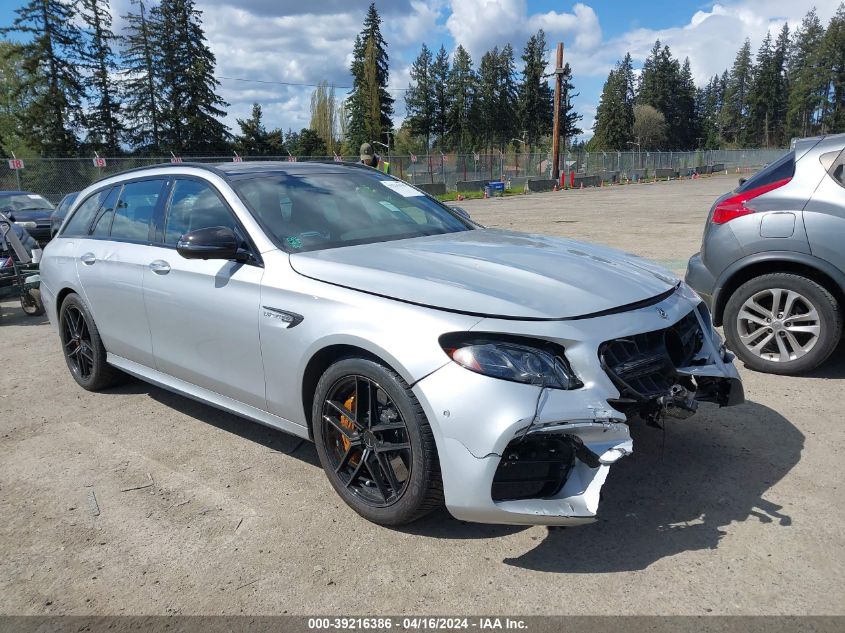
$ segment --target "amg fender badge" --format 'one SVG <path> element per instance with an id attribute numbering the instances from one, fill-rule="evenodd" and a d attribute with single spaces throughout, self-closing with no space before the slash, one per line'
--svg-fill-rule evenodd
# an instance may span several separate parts
<path id="1" fill-rule="evenodd" d="M 304 316 L 291 312 L 268 306 L 262 306 L 264 311 L 263 314 L 264 317 L 280 321 L 287 324 L 287 328 L 293 328 L 304 320 Z"/>

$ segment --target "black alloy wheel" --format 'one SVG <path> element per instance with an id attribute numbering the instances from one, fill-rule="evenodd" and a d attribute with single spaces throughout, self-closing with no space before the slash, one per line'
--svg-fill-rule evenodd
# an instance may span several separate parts
<path id="1" fill-rule="evenodd" d="M 84 381 L 90 380 L 94 367 L 94 353 L 89 329 L 85 317 L 77 305 L 71 305 L 64 310 L 62 321 L 62 341 L 68 365 L 75 377 Z"/>
<path id="2" fill-rule="evenodd" d="M 72 376 L 79 385 L 88 391 L 98 391 L 114 384 L 123 378 L 124 374 L 106 362 L 107 354 L 94 321 L 78 294 L 71 293 L 62 301 L 59 313 L 59 333 L 65 359 Z"/>
<path id="3" fill-rule="evenodd" d="M 331 484 L 344 501 L 364 518 L 383 525 L 401 525 L 413 521 L 443 505 L 442 481 L 434 437 L 422 408 L 408 385 L 397 373 L 374 360 L 363 358 L 344 358 L 329 367 L 317 383 L 312 411 L 312 429 L 320 462 Z"/>
<path id="4" fill-rule="evenodd" d="M 410 479 L 412 463 L 407 426 L 396 406 L 380 385 L 364 376 L 355 375 L 345 377 L 335 383 L 324 400 L 322 415 L 323 432 L 331 465 L 345 486 L 364 502 L 375 507 L 385 507 L 396 501 L 405 490 Z"/>

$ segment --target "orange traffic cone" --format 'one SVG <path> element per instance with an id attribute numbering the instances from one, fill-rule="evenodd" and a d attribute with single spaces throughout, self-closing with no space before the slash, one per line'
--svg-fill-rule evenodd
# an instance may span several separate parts
<path id="1" fill-rule="evenodd" d="M 582 189 L 584 188 L 584 184 L 582 180 L 579 188 Z"/>

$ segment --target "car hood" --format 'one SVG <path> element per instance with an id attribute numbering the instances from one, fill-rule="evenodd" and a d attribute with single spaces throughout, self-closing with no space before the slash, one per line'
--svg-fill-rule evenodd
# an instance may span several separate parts
<path id="1" fill-rule="evenodd" d="M 644 301 L 671 291 L 680 281 L 670 272 L 637 257 L 607 248 L 562 238 L 490 229 L 483 229 L 432 236 L 290 254 L 293 270 L 310 278 L 370 293 L 426 306 L 478 315 L 520 319 L 558 319 L 585 316 Z"/>
<path id="2" fill-rule="evenodd" d="M 8 214 L 14 217 L 15 221 L 21 222 L 22 221 L 49 221 L 54 210 L 50 209 L 35 209 L 31 210 L 14 211 Z"/>

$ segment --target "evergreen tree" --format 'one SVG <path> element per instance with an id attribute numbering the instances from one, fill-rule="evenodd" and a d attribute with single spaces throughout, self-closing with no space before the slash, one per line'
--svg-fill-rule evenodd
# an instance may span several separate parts
<path id="1" fill-rule="evenodd" d="M 433 113 L 433 132 L 436 138 L 436 143 L 441 149 L 445 149 L 448 126 L 448 80 L 450 69 L 449 58 L 445 48 L 442 44 L 431 66 L 431 72 L 434 108 Z"/>
<path id="2" fill-rule="evenodd" d="M 381 19 L 372 1 L 365 18 L 362 31 L 356 38 L 353 48 L 353 57 L 350 69 L 353 79 L 353 87 L 346 104 L 348 115 L 348 142 L 357 149 L 360 144 L 373 141 L 388 142 L 387 138 L 382 139 L 382 134 L 392 129 L 393 99 L 386 89 L 389 77 L 387 45 L 380 31 Z"/>
<path id="3" fill-rule="evenodd" d="M 825 69 L 827 65 L 823 57 L 825 52 L 823 45 L 825 32 L 814 8 L 806 14 L 795 34 L 791 49 L 789 71 L 790 91 L 787 116 L 787 136 L 808 136 L 820 131 L 825 104 L 827 100 L 828 74 Z"/>
<path id="4" fill-rule="evenodd" d="M 772 93 L 773 97 L 771 132 L 772 143 L 777 146 L 783 146 L 787 144 L 786 128 L 789 94 L 789 86 L 787 72 L 790 50 L 790 37 L 789 26 L 785 23 L 781 30 L 775 43 L 775 47 L 773 64 L 774 70 L 774 88 Z"/>
<path id="5" fill-rule="evenodd" d="M 784 74 L 784 66 L 786 50 L 785 44 L 788 39 L 788 27 L 784 26 L 776 44 L 772 43 L 771 35 L 767 33 L 758 52 L 753 70 L 753 76 L 748 99 L 749 107 L 748 120 L 745 131 L 745 146 L 768 146 L 780 144 L 782 137 L 783 119 L 786 109 L 786 98 Z"/>
<path id="6" fill-rule="evenodd" d="M 82 106 L 85 96 L 80 70 L 82 34 L 76 24 L 76 6 L 57 0 L 31 0 L 15 11 L 17 15 L 11 27 L 0 29 L 3 34 L 14 32 L 22 34 L 27 40 L 20 48 L 22 75 L 25 81 L 18 87 L 26 106 L 20 113 L 20 125 L 27 143 L 47 157 L 71 156 L 79 145 L 75 133 L 84 123 Z"/>
<path id="7" fill-rule="evenodd" d="M 423 43 L 419 54 L 412 64 L 410 71 L 411 84 L 405 94 L 405 100 L 408 124 L 412 134 L 424 137 L 427 150 L 431 147 L 431 137 L 434 126 L 435 106 L 435 95 L 432 72 L 432 55 L 430 49 Z"/>
<path id="8" fill-rule="evenodd" d="M 722 111 L 722 132 L 724 140 L 729 143 L 737 145 L 743 141 L 749 106 L 748 102 L 752 79 L 752 66 L 750 48 L 750 42 L 747 38 L 738 53 L 733 64 L 726 89 Z"/>
<path id="9" fill-rule="evenodd" d="M 7 41 L 0 41 L 0 104 L 0 148 L 7 156 L 14 153 L 20 157 L 29 156 L 33 151 L 28 147 L 21 128 L 20 120 L 26 108 L 26 102 L 22 91 L 27 79 L 22 67 L 22 45 Z"/>
<path id="10" fill-rule="evenodd" d="M 671 147 L 685 149 L 693 147 L 700 132 L 701 124 L 696 105 L 696 89 L 688 56 L 682 64 L 678 82 L 678 87 L 675 102 L 675 120 L 671 123 L 675 126 L 671 131 L 674 137 Z"/>
<path id="11" fill-rule="evenodd" d="M 448 132 L 451 146 L 463 150 L 470 148 L 475 135 L 476 94 L 477 90 L 477 77 L 473 67 L 471 55 L 459 44 L 456 49 L 448 79 L 448 107 L 447 116 Z"/>
<path id="12" fill-rule="evenodd" d="M 832 133 L 845 132 L 845 3 L 840 3 L 837 12 L 832 18 L 827 28 L 823 45 L 824 50 L 823 57 L 827 62 L 829 71 L 826 91 L 830 105 L 826 113 L 826 117 L 823 123 L 826 131 Z"/>
<path id="13" fill-rule="evenodd" d="M 511 44 L 505 44 L 495 61 L 498 86 L 496 104 L 496 115 L 494 121 L 494 133 L 502 150 L 516 135 L 518 123 L 516 106 L 518 93 L 515 75 L 515 67 L 514 52 Z"/>
<path id="14" fill-rule="evenodd" d="M 596 113 L 596 117 L 593 128 L 594 135 L 589 148 L 599 150 L 624 150 L 632 139 L 632 132 L 634 120 L 633 109 L 633 72 L 630 54 L 626 54 L 625 58 L 611 70 L 604 85 Z"/>
<path id="15" fill-rule="evenodd" d="M 159 18 L 160 40 L 163 67 L 162 82 L 164 105 L 162 109 L 163 139 L 168 149 L 173 151 L 208 152 L 219 151 L 227 147 L 228 129 L 220 120 L 226 114 L 222 108 L 229 105 L 215 93 L 219 83 L 214 76 L 216 60 L 206 41 L 201 22 L 202 12 L 195 8 L 194 0 L 162 0 L 157 10 Z"/>
<path id="16" fill-rule="evenodd" d="M 480 139 L 487 150 L 491 149 L 494 143 L 495 123 L 498 111 L 499 74 L 498 70 L 499 60 L 499 51 L 497 46 L 491 51 L 486 52 L 482 57 L 479 65 L 478 80 L 477 103 L 476 109 L 479 127 Z"/>
<path id="17" fill-rule="evenodd" d="M 664 116 L 666 124 L 665 143 L 672 147 L 687 146 L 690 122 L 690 118 L 693 114 L 694 99 L 691 73 L 687 64 L 687 78 L 682 75 L 680 64 L 672 56 L 668 46 L 661 47 L 661 42 L 657 40 L 643 65 L 636 102 L 640 105 L 650 105 Z"/>
<path id="18" fill-rule="evenodd" d="M 240 129 L 240 134 L 236 135 L 234 146 L 235 151 L 242 155 L 249 156 L 256 156 L 267 155 L 269 152 L 269 135 L 262 121 L 263 115 L 261 106 L 255 102 L 252 107 L 251 116 L 246 119 L 236 119 L 238 125 Z"/>
<path id="19" fill-rule="evenodd" d="M 565 140 L 570 140 L 582 134 L 582 130 L 578 125 L 583 117 L 575 111 L 574 106 L 571 100 L 581 94 L 573 92 L 574 88 L 572 81 L 572 72 L 568 61 L 564 66 L 561 83 L 562 93 L 561 116 L 561 134 Z M 551 99 L 550 108 L 552 109 L 550 115 L 553 122 L 553 92 L 550 87 L 550 95 Z"/>
<path id="20" fill-rule="evenodd" d="M 93 106 L 87 115 L 88 141 L 94 149 L 105 152 L 113 156 L 119 153 L 122 129 L 119 117 L 120 108 L 116 94 L 116 86 L 111 76 L 118 70 L 112 45 L 116 38 L 111 30 L 112 20 L 108 0 L 81 0 L 81 18 L 88 28 L 89 42 L 83 52 L 83 64 L 89 73 L 84 82 Z"/>
<path id="21" fill-rule="evenodd" d="M 553 118 L 553 93 L 544 76 L 546 68 L 546 45 L 544 32 L 541 28 L 537 33 L 531 36 L 526 43 L 522 58 L 524 65 L 522 73 L 522 81 L 519 87 L 519 99 L 518 110 L 520 131 L 524 133 L 524 139 L 529 146 L 537 144 L 541 137 L 551 133 Z"/>
<path id="22" fill-rule="evenodd" d="M 126 70 L 122 88 L 124 99 L 123 111 L 127 126 L 127 141 L 136 148 L 158 151 L 161 145 L 161 104 L 158 91 L 160 85 L 158 69 L 162 67 L 157 36 L 159 26 L 151 21 L 143 0 L 132 0 L 137 6 L 137 12 L 130 12 L 122 18 L 126 23 L 122 40 L 123 62 Z"/>
<path id="23" fill-rule="evenodd" d="M 720 76 L 714 75 L 706 87 L 697 91 L 697 117 L 699 121 L 699 135 L 694 139 L 694 143 L 687 148 L 697 147 L 696 148 L 714 149 L 719 147 L 721 143 L 721 128 L 720 124 L 722 103 L 724 96 L 723 85 Z"/>

